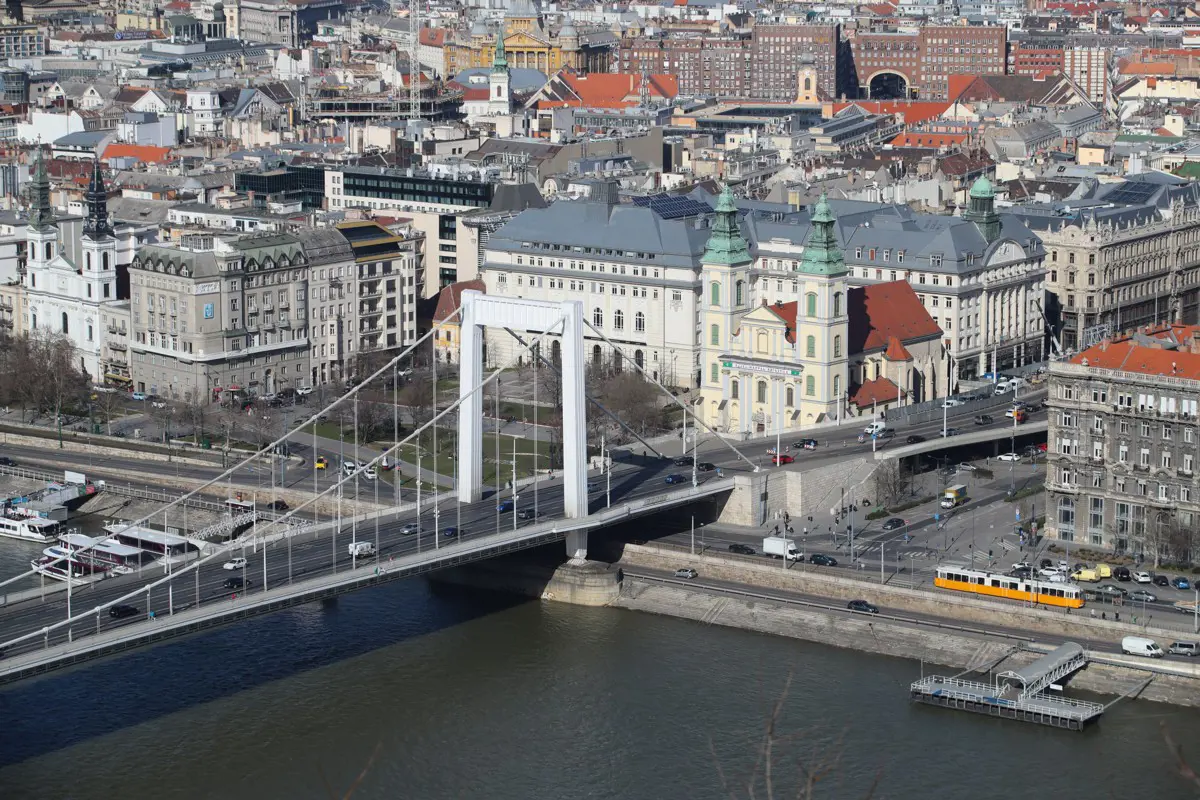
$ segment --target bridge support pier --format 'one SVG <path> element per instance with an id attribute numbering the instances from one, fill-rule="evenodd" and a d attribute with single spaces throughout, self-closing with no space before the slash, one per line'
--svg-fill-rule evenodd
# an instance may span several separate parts
<path id="1" fill-rule="evenodd" d="M 619 597 L 621 578 L 621 569 L 606 563 L 573 558 L 557 568 L 542 593 L 542 599 L 582 606 L 610 606 Z"/>
<path id="2" fill-rule="evenodd" d="M 566 538 L 566 547 L 568 558 L 573 562 L 577 561 L 582 562 L 587 560 L 588 542 L 588 531 L 584 529 L 582 530 L 568 532 Z"/>

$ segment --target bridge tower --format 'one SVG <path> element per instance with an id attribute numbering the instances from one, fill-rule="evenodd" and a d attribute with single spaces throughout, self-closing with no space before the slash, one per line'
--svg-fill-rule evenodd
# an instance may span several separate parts
<path id="1" fill-rule="evenodd" d="M 483 393 L 480 386 L 483 376 L 483 328 L 489 326 L 513 330 L 536 330 L 560 333 L 562 382 L 564 516 L 570 520 L 588 516 L 584 359 L 584 320 L 582 303 L 578 301 L 555 303 L 527 299 L 490 296 L 468 289 L 461 298 L 459 438 L 458 443 L 458 497 L 460 504 L 481 500 L 483 487 Z M 567 539 L 568 554 L 574 561 L 587 558 L 587 531 L 569 532 Z"/>

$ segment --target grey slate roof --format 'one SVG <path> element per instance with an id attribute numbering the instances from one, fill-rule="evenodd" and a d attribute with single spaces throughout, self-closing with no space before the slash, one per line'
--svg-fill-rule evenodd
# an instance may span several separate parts
<path id="1" fill-rule="evenodd" d="M 295 235 L 299 240 L 311 266 L 320 266 L 331 263 L 344 262 L 350 262 L 354 260 L 353 250 L 345 236 L 335 228 L 308 228 L 298 231 Z"/>

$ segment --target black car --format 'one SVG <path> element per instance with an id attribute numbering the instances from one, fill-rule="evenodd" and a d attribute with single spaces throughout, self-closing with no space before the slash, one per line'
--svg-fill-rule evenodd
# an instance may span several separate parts
<path id="1" fill-rule="evenodd" d="M 676 466 L 692 466 L 695 457 L 690 456 L 682 456 L 674 459 L 672 463 Z"/>
<path id="2" fill-rule="evenodd" d="M 458 535 L 458 529 L 455 527 L 445 527 L 441 532 L 441 536 L 444 538 L 456 538 Z"/>
<path id="3" fill-rule="evenodd" d="M 974 418 L 974 423 L 981 426 L 986 425 L 990 425 L 995 421 L 991 415 L 983 414 L 984 415 L 979 415 Z"/>
<path id="4" fill-rule="evenodd" d="M 0 457 L 0 465 L 6 466 L 13 467 L 17 466 L 16 462 L 12 459 L 8 457 Z"/>
<path id="5" fill-rule="evenodd" d="M 756 551 L 751 547 L 747 545 L 738 543 L 729 544 L 728 550 L 731 552 L 744 555 L 754 555 Z"/>
<path id="6" fill-rule="evenodd" d="M 283 500 L 274 500 L 268 504 L 267 509 L 274 511 L 286 511 L 289 509 L 289 505 Z"/>
<path id="7" fill-rule="evenodd" d="M 905 521 L 900 518 L 890 518 L 884 522 L 882 529 L 886 531 L 890 531 L 898 529 L 905 526 Z"/>
<path id="8" fill-rule="evenodd" d="M 1128 582 L 1132 580 L 1132 575 L 1130 570 L 1126 567 L 1121 566 L 1113 569 L 1113 578 L 1119 581 Z"/>
<path id="9" fill-rule="evenodd" d="M 812 564 L 823 566 L 837 566 L 837 562 L 836 559 L 829 555 L 819 554 L 813 554 L 809 559 Z"/>
<path id="10" fill-rule="evenodd" d="M 958 428 L 948 427 L 938 434 L 943 437 L 949 437 L 954 436 L 958 434 Z"/>
<path id="11" fill-rule="evenodd" d="M 1039 568 L 1044 569 L 1049 569 L 1054 567 L 1054 563 L 1049 559 L 1043 558 L 1039 563 Z"/>
<path id="12" fill-rule="evenodd" d="M 705 472 L 714 471 L 716 468 L 715 464 L 708 462 L 701 462 L 697 464 L 697 470 L 701 472 Z"/>
<path id="13" fill-rule="evenodd" d="M 1167 587 L 1170 586 L 1170 581 L 1167 575 L 1157 574 L 1153 576 L 1153 584 L 1157 586 Z"/>
<path id="14" fill-rule="evenodd" d="M 232 589 L 238 589 L 249 588 L 253 585 L 253 581 L 249 578 L 238 576 L 226 578 L 223 584 L 225 588 Z"/>
<path id="15" fill-rule="evenodd" d="M 544 513 L 540 511 L 536 511 L 530 507 L 526 509 L 520 509 L 517 514 L 519 520 L 533 520 L 544 516 Z"/>
<path id="16" fill-rule="evenodd" d="M 921 443 L 926 441 L 926 437 L 916 434 L 912 434 L 907 437 L 906 441 L 908 444 L 912 444 Z"/>
<path id="17" fill-rule="evenodd" d="M 853 600 L 848 603 L 847 608 L 852 611 L 865 613 L 878 614 L 878 608 L 867 601 L 859 599 L 860 600 Z"/>
<path id="18" fill-rule="evenodd" d="M 806 450 L 815 450 L 818 446 L 817 440 L 809 438 L 806 438 L 792 443 L 791 448 L 797 450 L 803 449 Z"/>
<path id="19" fill-rule="evenodd" d="M 138 615 L 142 612 L 136 606 L 125 604 L 117 604 L 109 608 L 109 616 L 114 619 L 121 619 Z"/>
<path id="20" fill-rule="evenodd" d="M 1010 575 L 1015 578 L 1022 579 L 1027 579 L 1032 577 L 1032 568 L 1028 567 L 1017 567 L 1010 571 Z"/>

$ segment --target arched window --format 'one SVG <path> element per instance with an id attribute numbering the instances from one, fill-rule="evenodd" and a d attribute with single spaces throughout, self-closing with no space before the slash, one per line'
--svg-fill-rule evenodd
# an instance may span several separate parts
<path id="1" fill-rule="evenodd" d="M 597 307 L 593 312 L 593 325 L 596 327 L 603 327 L 603 323 L 604 315 L 603 310 Z"/>
<path id="2" fill-rule="evenodd" d="M 61 332 L 64 334 L 69 334 L 69 330 L 68 315 L 65 311 L 61 315 Z"/>
<path id="3" fill-rule="evenodd" d="M 89 252 L 85 252 L 84 257 L 85 269 L 90 271 L 92 268 L 92 254 Z"/>
<path id="4" fill-rule="evenodd" d="M 757 384 L 757 402 L 762 403 L 767 402 L 768 383 L 764 380 L 759 380 Z"/>
<path id="5" fill-rule="evenodd" d="M 815 358 L 816 354 L 816 341 L 815 336 L 811 335 L 806 337 L 806 358 Z"/>
<path id="6" fill-rule="evenodd" d="M 788 407 L 792 407 L 794 404 L 794 391 L 793 387 L 786 387 L 785 396 L 785 405 Z"/>
<path id="7" fill-rule="evenodd" d="M 710 343 L 715 346 L 720 344 L 720 333 L 718 324 L 713 324 L 710 328 Z"/>
<path id="8" fill-rule="evenodd" d="M 842 312 L 842 303 L 843 297 L 842 293 L 839 292 L 834 294 L 833 301 L 833 316 L 841 316 Z"/>
<path id="9" fill-rule="evenodd" d="M 614 316 L 613 318 L 614 322 L 613 326 L 615 330 L 622 331 L 624 327 L 624 312 L 618 309 L 614 312 Z"/>
<path id="10" fill-rule="evenodd" d="M 739 399 L 739 379 L 732 379 L 730 386 L 730 398 L 734 400 Z"/>
<path id="11" fill-rule="evenodd" d="M 719 383 L 719 374 L 720 364 L 717 362 L 712 362 L 710 369 L 710 382 L 714 384 Z"/>
<path id="12" fill-rule="evenodd" d="M 603 358 L 601 345 L 597 344 L 598 345 L 594 345 L 592 353 L 592 360 L 594 364 L 600 364 Z"/>
<path id="13" fill-rule="evenodd" d="M 634 319 L 634 328 L 635 332 L 645 332 L 645 315 L 641 312 L 636 312 Z"/>
<path id="14" fill-rule="evenodd" d="M 811 77 L 805 77 L 804 82 L 804 92 L 810 92 L 812 87 L 812 81 Z"/>
<path id="15" fill-rule="evenodd" d="M 841 349 L 841 335 L 835 335 L 833 341 L 833 358 L 840 358 L 842 354 Z"/>
<path id="16" fill-rule="evenodd" d="M 644 358 L 643 351 L 640 349 L 635 350 L 634 361 L 638 368 L 644 368 Z"/>
<path id="17" fill-rule="evenodd" d="M 38 324 L 37 316 L 36 312 L 31 312 L 31 327 L 35 329 L 37 328 L 37 322 Z"/>
<path id="18" fill-rule="evenodd" d="M 53 259 L 53 245 L 48 242 L 44 244 L 44 257 L 47 261 Z"/>
<path id="19" fill-rule="evenodd" d="M 498 85 L 496 87 L 496 97 L 499 98 L 502 96 L 502 86 Z"/>
<path id="20" fill-rule="evenodd" d="M 109 270 L 111 265 L 110 264 L 110 253 L 106 252 L 102 254 L 102 270 Z"/>
<path id="21" fill-rule="evenodd" d="M 756 352 L 762 354 L 768 354 L 768 334 L 764 331 L 759 331 L 756 337 Z"/>
<path id="22" fill-rule="evenodd" d="M 720 306 L 720 284 L 714 280 L 710 285 L 710 304 L 716 306 Z"/>
<path id="23" fill-rule="evenodd" d="M 744 304 L 744 281 L 738 280 L 735 285 L 735 297 L 736 305 L 740 306 Z"/>
<path id="24" fill-rule="evenodd" d="M 805 307 L 806 309 L 805 314 L 809 317 L 815 317 L 817 314 L 817 295 L 814 293 L 807 293 L 805 299 L 806 302 Z"/>
<path id="25" fill-rule="evenodd" d="M 841 392 L 841 385 L 840 376 L 834 376 L 833 381 L 833 395 L 835 399 L 840 398 Z"/>
<path id="26" fill-rule="evenodd" d="M 805 381 L 805 394 L 808 396 L 815 396 L 815 376 L 811 375 L 807 375 Z"/>

